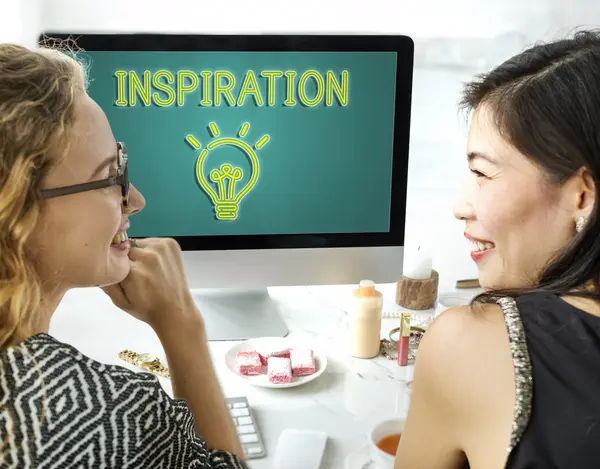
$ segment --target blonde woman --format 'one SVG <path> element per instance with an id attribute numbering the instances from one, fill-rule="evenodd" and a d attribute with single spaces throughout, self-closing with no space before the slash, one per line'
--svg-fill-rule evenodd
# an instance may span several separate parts
<path id="1" fill-rule="evenodd" d="M 147 239 L 134 244 L 126 238 L 131 216 L 145 207 L 142 195 L 128 182 L 126 145 L 116 142 L 104 113 L 86 93 L 84 69 L 71 57 L 52 49 L 31 50 L 15 45 L 0 45 L 0 445 L 0 468 L 46 468 L 59 469 L 81 467 L 132 469 L 177 468 L 243 468 L 243 454 L 212 365 L 202 319 L 189 294 L 177 243 L 168 239 Z M 64 294 L 71 288 L 101 286 L 118 307 L 152 327 L 160 339 L 169 360 L 175 400 L 166 395 L 154 376 L 98 363 L 48 335 L 50 319 Z"/>

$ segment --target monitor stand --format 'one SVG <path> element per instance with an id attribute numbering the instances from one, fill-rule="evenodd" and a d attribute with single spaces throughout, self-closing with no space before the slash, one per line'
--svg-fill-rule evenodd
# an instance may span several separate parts
<path id="1" fill-rule="evenodd" d="M 209 341 L 226 341 L 243 340 L 261 337 L 285 337 L 289 331 L 275 303 L 271 298 L 266 288 L 255 290 L 212 289 L 191 289 L 194 300 L 204 318 Z"/>

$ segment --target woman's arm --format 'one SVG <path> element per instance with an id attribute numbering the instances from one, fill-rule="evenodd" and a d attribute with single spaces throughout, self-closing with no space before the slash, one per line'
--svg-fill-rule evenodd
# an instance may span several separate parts
<path id="1" fill-rule="evenodd" d="M 142 240 L 131 240 L 132 247 L 129 253 L 130 267 L 128 276 L 120 283 L 103 287 L 116 306 L 150 325 L 159 338 L 166 353 L 171 375 L 174 395 L 185 400 L 192 412 L 198 434 L 205 439 L 211 449 L 228 451 L 240 457 L 244 456 L 233 422 L 226 405 L 211 359 L 203 319 L 193 300 L 185 277 L 180 247 L 172 238 L 147 238 Z"/>
<path id="2" fill-rule="evenodd" d="M 460 468 L 465 459 L 460 443 L 460 437 L 457 433 L 461 417 L 457 411 L 459 404 L 455 400 L 453 370 L 457 367 L 452 362 L 454 341 L 452 335 L 456 333 L 456 328 L 447 311 L 430 326 L 419 346 L 412 389 L 410 405 L 406 424 L 397 453 L 395 469 L 449 469 Z"/>
<path id="3" fill-rule="evenodd" d="M 500 307 L 494 305 L 479 305 L 472 307 L 460 307 L 447 310 L 436 319 L 424 336 L 419 347 L 412 390 L 412 395 L 406 425 L 398 448 L 395 469 L 456 469 L 464 467 L 467 454 L 472 468 L 483 467 L 504 467 L 510 435 L 514 404 L 514 377 L 506 327 Z"/>
<path id="4" fill-rule="evenodd" d="M 170 322 L 163 326 L 155 329 L 166 353 L 170 371 L 174 397 L 185 399 L 193 414 L 197 432 L 208 444 L 209 448 L 228 451 L 244 460 L 244 454 L 239 441 L 236 430 L 229 412 L 214 369 L 208 345 L 204 324 L 199 313 L 182 322 Z"/>

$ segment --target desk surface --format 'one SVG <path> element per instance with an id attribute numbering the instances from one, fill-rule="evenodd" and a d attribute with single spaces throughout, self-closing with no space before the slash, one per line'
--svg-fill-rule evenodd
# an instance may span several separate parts
<path id="1" fill-rule="evenodd" d="M 269 289 L 271 296 L 278 304 L 290 331 L 290 336 L 319 347 L 328 357 L 327 371 L 316 380 L 301 387 L 277 390 L 254 387 L 231 373 L 224 365 L 224 355 L 233 342 L 211 342 L 211 352 L 225 396 L 231 397 L 243 395 L 248 398 L 257 419 L 269 456 L 249 463 L 252 469 L 270 469 L 278 438 L 282 430 L 289 428 L 303 428 L 325 431 L 329 438 L 322 466 L 331 469 L 343 469 L 348 454 L 366 443 L 366 436 L 370 427 L 379 420 L 396 416 L 406 416 L 409 402 L 408 380 L 412 379 L 413 367 L 399 367 L 396 362 L 381 357 L 371 360 L 354 359 L 347 353 L 346 338 L 347 317 L 343 307 L 350 296 L 351 286 L 329 287 L 282 287 Z M 118 359 L 117 353 L 125 348 L 140 352 L 149 352 L 165 358 L 161 345 L 151 328 L 117 309 L 100 289 L 79 289 L 68 292 L 52 320 L 50 334 L 60 340 L 71 344 L 90 357 L 105 363 L 121 365 L 136 369 Z M 384 311 L 401 310 L 394 303 L 394 284 L 377 287 L 384 293 Z M 383 319 L 382 336 L 398 325 L 398 319 Z M 170 381 L 160 378 L 165 390 L 171 395 Z"/>

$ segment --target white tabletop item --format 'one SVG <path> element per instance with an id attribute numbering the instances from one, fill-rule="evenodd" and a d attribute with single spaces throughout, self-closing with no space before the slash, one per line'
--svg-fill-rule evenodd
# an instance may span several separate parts
<path id="1" fill-rule="evenodd" d="M 286 429 L 281 434 L 278 441 L 273 460 L 273 467 L 277 469 L 319 469 L 324 452 L 327 440 L 327 434 L 320 431 L 293 429 Z"/>

